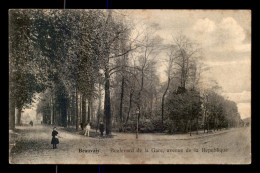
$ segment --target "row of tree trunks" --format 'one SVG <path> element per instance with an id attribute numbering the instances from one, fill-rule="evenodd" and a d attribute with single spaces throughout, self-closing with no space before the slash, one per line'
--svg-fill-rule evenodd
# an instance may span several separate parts
<path id="1" fill-rule="evenodd" d="M 71 96 L 69 100 L 70 102 L 72 102 L 67 105 L 65 104 L 66 100 L 63 100 L 64 103 L 62 107 L 58 110 L 58 114 L 56 114 L 56 112 L 54 100 L 52 96 L 50 97 L 50 101 L 49 108 L 50 106 L 49 115 L 50 116 L 49 119 L 47 115 L 43 115 L 44 120 L 43 123 L 53 125 L 61 125 L 65 127 L 69 126 L 70 125 L 74 125 L 78 126 L 79 119 L 78 114 L 78 109 L 76 109 L 78 106 L 78 101 L 75 96 Z M 12 101 L 12 99 L 9 99 L 9 115 L 10 125 L 10 129 L 14 129 L 15 123 L 12 125 L 15 120 L 17 125 L 21 125 L 22 122 L 21 121 L 22 109 L 17 109 L 17 113 L 15 110 L 15 101 Z M 15 116 L 11 116 L 16 112 L 16 117 Z M 61 122 L 58 124 L 55 122 Z M 76 102 L 76 103 L 73 102 L 77 101 Z"/>
<path id="2" fill-rule="evenodd" d="M 75 111 L 71 111 L 71 115 L 72 124 L 75 125 L 76 125 L 76 129 L 77 131 L 80 123 L 82 123 L 83 125 L 87 125 L 85 124 L 88 123 L 92 120 L 94 120 L 93 111 L 92 113 L 93 107 L 92 99 L 87 99 L 86 95 L 84 94 L 79 94 L 77 88 L 76 90 L 76 96 L 74 100 L 75 100 L 75 106 L 71 106 L 74 107 L 75 107 Z M 74 117 L 74 118 L 72 117 L 73 115 Z"/>

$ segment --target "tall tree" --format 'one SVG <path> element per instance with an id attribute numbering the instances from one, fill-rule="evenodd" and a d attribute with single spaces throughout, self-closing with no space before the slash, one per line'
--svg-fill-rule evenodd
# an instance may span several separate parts
<path id="1" fill-rule="evenodd" d="M 174 40 L 172 44 L 175 46 L 171 47 L 175 49 L 175 58 L 176 56 L 175 64 L 178 66 L 179 70 L 178 69 L 180 84 L 180 88 L 184 90 L 186 89 L 187 82 L 190 76 L 192 66 L 195 67 L 194 63 L 196 63 L 196 61 L 195 60 L 200 49 L 198 48 L 197 44 L 191 41 L 185 36 L 180 34 L 176 37 L 172 39 Z"/>
<path id="2" fill-rule="evenodd" d="M 151 31 L 147 29 L 145 33 L 142 41 L 141 46 L 139 50 L 141 53 L 138 60 L 139 60 L 139 64 L 137 70 L 138 68 L 140 78 L 139 81 L 140 86 L 139 89 L 136 103 L 138 111 L 138 116 L 137 121 L 139 122 L 141 115 L 143 111 L 142 107 L 144 102 L 141 100 L 145 99 L 143 97 L 145 84 L 145 80 L 147 71 L 151 71 L 150 70 L 155 64 L 155 58 L 158 54 L 159 49 L 160 47 L 161 39 L 159 36 L 155 36 L 154 31 Z"/>
<path id="3" fill-rule="evenodd" d="M 167 81 L 166 88 L 163 94 L 162 99 L 161 109 L 162 113 L 161 111 L 162 124 L 163 126 L 164 116 L 164 105 L 165 97 L 170 85 L 171 80 L 173 76 L 173 67 L 175 58 L 174 49 L 170 49 L 170 53 L 168 55 L 168 61 L 167 59 L 166 64 L 167 62 L 166 67 L 167 65 L 166 70 L 165 72 L 167 76 Z"/>
<path id="4" fill-rule="evenodd" d="M 31 18 L 30 11 L 26 10 L 9 10 L 9 47 L 10 51 L 9 58 L 9 103 L 10 109 L 9 119 L 10 117 L 9 124 L 11 129 L 14 129 L 15 117 L 15 106 L 18 110 L 17 117 L 17 122 L 19 126 L 21 123 L 21 113 L 22 109 L 33 102 L 35 92 L 39 92 L 44 89 L 44 85 L 40 85 L 39 81 L 35 73 L 39 72 L 37 68 L 35 68 L 35 58 L 33 55 L 33 51 L 34 51 L 31 47 L 30 30 L 31 22 Z"/>
<path id="5" fill-rule="evenodd" d="M 118 47 L 118 42 L 120 39 L 128 39 L 127 35 L 124 35 L 124 33 L 129 32 L 129 28 L 122 23 L 119 17 L 115 21 L 112 16 L 112 10 L 108 10 L 108 15 L 101 28 L 101 32 L 97 35 L 97 40 L 101 40 L 101 43 L 97 48 L 100 61 L 101 69 L 103 70 L 105 79 L 105 85 L 104 90 L 105 88 L 104 109 L 104 114 L 106 118 L 106 135 L 110 135 L 111 133 L 112 120 L 111 116 L 110 87 L 110 77 L 113 72 L 111 67 L 111 63 L 112 59 L 118 58 L 129 53 L 131 51 L 137 48 L 136 44 L 133 46 L 134 41 L 129 41 L 124 52 L 119 51 L 117 50 L 121 47 Z M 127 37 L 124 38 L 120 37 L 123 35 Z"/>

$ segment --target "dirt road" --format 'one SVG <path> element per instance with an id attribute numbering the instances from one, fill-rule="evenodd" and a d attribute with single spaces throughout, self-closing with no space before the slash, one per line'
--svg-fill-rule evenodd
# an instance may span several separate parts
<path id="1" fill-rule="evenodd" d="M 164 163 L 168 164 L 193 163 L 199 164 L 208 163 L 217 163 L 221 164 L 230 163 L 234 164 L 243 163 L 250 163 L 250 128 L 240 128 L 232 130 L 219 132 L 215 134 L 203 135 L 194 135 L 190 137 L 188 134 L 180 135 L 146 134 L 140 134 L 138 140 L 135 139 L 135 134 L 114 134 L 113 138 L 88 137 L 71 133 L 58 128 L 60 139 L 60 143 L 57 149 L 52 149 L 51 140 L 51 134 L 52 128 L 47 126 L 35 126 L 33 127 L 19 127 L 19 131 L 20 137 L 16 144 L 12 149 L 10 155 L 10 163 L 21 164 L 102 164 L 110 164 L 114 163 L 123 164 L 150 164 L 148 163 L 159 164 Z"/>

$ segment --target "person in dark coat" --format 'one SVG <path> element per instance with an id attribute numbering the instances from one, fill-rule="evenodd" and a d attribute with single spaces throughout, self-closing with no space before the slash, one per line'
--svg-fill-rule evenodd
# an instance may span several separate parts
<path id="1" fill-rule="evenodd" d="M 56 127 L 54 127 L 52 133 L 52 137 L 51 144 L 53 144 L 53 149 L 56 149 L 58 147 L 55 145 L 59 144 L 59 139 L 55 137 L 58 135 L 57 129 L 56 131 Z"/>
<path id="2" fill-rule="evenodd" d="M 99 131 L 100 129 L 101 136 L 103 136 L 104 129 L 104 125 L 102 121 L 99 126 Z"/>

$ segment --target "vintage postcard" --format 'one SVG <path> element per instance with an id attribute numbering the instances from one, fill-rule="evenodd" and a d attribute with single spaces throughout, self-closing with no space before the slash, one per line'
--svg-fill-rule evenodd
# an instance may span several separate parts
<path id="1" fill-rule="evenodd" d="M 39 9 L 9 9 L 9 164 L 16 164 L 251 164 L 251 10 L 127 10 Z"/>

